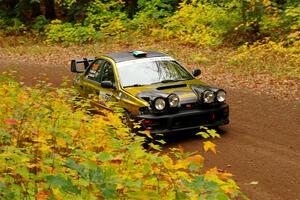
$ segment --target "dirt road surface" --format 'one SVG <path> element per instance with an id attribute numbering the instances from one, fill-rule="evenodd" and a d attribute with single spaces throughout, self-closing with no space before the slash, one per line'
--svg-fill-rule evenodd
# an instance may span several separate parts
<path id="1" fill-rule="evenodd" d="M 230 105 L 231 120 L 230 124 L 221 128 L 224 132 L 221 139 L 215 140 L 217 144 L 218 153 L 215 155 L 209 152 L 204 153 L 202 149 L 202 143 L 204 140 L 198 137 L 188 136 L 184 133 L 174 136 L 169 136 L 168 143 L 163 149 L 180 145 L 187 151 L 199 151 L 203 153 L 206 160 L 206 168 L 217 166 L 219 168 L 225 170 L 234 174 L 234 178 L 245 193 L 250 199 L 259 200 L 300 200 L 300 102 L 295 100 L 283 100 L 262 94 L 257 96 L 251 91 L 236 89 L 232 89 L 228 91 L 228 102 Z M 46 74 L 50 81 L 56 85 L 60 84 L 64 76 L 71 76 L 68 66 L 46 65 L 15 63 L 0 60 L 0 72 L 11 68 L 16 71 L 15 75 L 16 79 L 30 86 L 36 82 L 33 79 L 41 74 Z"/>

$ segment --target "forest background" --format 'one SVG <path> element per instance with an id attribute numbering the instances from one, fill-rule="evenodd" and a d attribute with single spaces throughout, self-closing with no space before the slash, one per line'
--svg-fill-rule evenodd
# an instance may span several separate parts
<path id="1" fill-rule="evenodd" d="M 299 45 L 300 33 L 300 1 L 296 0 L 235 0 L 231 1 L 225 0 L 143 0 L 119 0 L 115 1 L 107 0 L 46 0 L 0 0 L 0 26 L 2 35 L 27 35 L 39 37 L 49 43 L 82 43 L 100 40 L 107 35 L 112 36 L 119 35 L 126 32 L 139 31 L 153 36 L 167 38 L 178 38 L 187 44 L 217 46 L 222 45 L 239 46 L 246 43 L 252 44 L 258 41 L 266 41 L 283 42 L 285 46 Z"/>

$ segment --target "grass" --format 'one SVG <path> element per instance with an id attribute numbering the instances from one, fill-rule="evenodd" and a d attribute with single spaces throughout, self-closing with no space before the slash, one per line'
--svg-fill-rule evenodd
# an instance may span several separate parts
<path id="1" fill-rule="evenodd" d="M 242 73 L 246 74 L 255 75 L 255 73 L 263 73 L 268 74 L 274 77 L 284 79 L 296 79 L 300 80 L 300 53 L 299 55 L 300 48 L 294 47 L 286 48 L 279 44 L 271 42 L 265 44 L 256 45 L 248 47 L 242 47 L 238 50 L 236 54 L 230 58 L 228 64 L 235 67 L 234 71 L 237 73 Z"/>

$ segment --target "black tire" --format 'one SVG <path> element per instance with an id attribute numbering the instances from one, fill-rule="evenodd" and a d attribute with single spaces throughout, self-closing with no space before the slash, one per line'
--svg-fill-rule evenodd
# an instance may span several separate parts
<path id="1" fill-rule="evenodd" d="M 131 113 L 129 111 L 125 110 L 123 113 L 123 114 L 121 119 L 123 124 L 127 125 L 132 131 L 134 126 L 133 123 L 133 117 Z"/>

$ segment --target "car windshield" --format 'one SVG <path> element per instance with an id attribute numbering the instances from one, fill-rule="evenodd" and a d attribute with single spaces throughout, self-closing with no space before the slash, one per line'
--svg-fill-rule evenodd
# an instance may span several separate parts
<path id="1" fill-rule="evenodd" d="M 152 84 L 159 83 L 174 82 L 178 81 L 191 79 L 193 78 L 183 67 L 179 65 L 176 61 L 169 57 L 160 57 L 158 58 L 147 58 L 135 60 L 128 61 L 117 63 L 117 68 L 120 80 L 122 87 L 135 87 Z"/>

